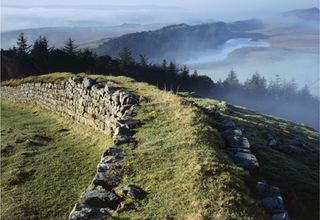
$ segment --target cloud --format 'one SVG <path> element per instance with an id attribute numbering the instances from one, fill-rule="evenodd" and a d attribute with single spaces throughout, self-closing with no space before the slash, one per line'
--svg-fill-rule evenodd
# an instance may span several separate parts
<path id="1" fill-rule="evenodd" d="M 30 7 L 28 8 L 7 6 L 2 8 L 1 23 L 2 21 L 2 30 L 9 30 L 29 28 L 40 27 L 69 26 L 83 26 L 89 24 L 94 26 L 99 25 L 105 25 L 109 26 L 113 25 L 117 25 L 125 23 L 139 23 L 143 24 L 152 23 L 160 23 L 173 22 L 179 19 L 187 17 L 186 11 L 180 8 L 156 7 L 151 6 L 145 7 L 130 7 L 106 6 L 102 8 L 100 7 L 83 7 L 79 6 L 75 7 Z M 167 15 L 171 13 L 171 17 Z"/>
<path id="2" fill-rule="evenodd" d="M 174 23 L 187 22 L 211 19 L 223 20 L 227 21 L 257 17 L 265 14 L 276 13 L 292 9 L 317 6 L 317 1 L 313 0 L 284 0 L 280 1 L 272 0 L 268 1 L 262 0 L 258 0 L 254 1 L 250 0 L 220 0 L 216 1 L 208 0 L 197 1 L 191 0 L 156 0 L 152 1 L 142 0 L 123 0 L 119 1 L 113 0 L 104 1 L 100 0 L 90 0 L 90 4 L 85 0 L 70 0 L 58 1 L 49 0 L 45 1 L 41 0 L 3 0 L 1 10 L 2 10 L 1 17 L 2 30 L 9 30 L 38 27 L 69 26 L 98 25 L 118 25 L 124 23 L 139 23 L 144 24 L 149 23 Z"/>

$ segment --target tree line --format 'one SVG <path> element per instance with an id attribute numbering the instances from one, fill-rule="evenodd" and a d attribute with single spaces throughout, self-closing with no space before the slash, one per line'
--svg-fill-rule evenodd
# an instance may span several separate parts
<path id="1" fill-rule="evenodd" d="M 123 75 L 133 78 L 138 81 L 146 82 L 157 86 L 161 89 L 176 91 L 193 92 L 200 96 L 225 100 L 231 103 L 246 106 L 264 112 L 281 116 L 293 120 L 305 122 L 314 127 L 319 127 L 318 123 L 319 99 L 311 95 L 307 86 L 299 90 L 295 82 L 288 82 L 278 78 L 267 82 L 265 78 L 258 73 L 253 74 L 251 78 L 247 79 L 244 83 L 240 83 L 235 72 L 231 71 L 225 80 L 213 82 L 208 76 L 198 75 L 197 71 L 190 73 L 189 69 L 185 66 L 181 66 L 171 61 L 164 60 L 158 64 L 149 63 L 147 57 L 142 55 L 136 60 L 132 58 L 130 49 L 124 47 L 120 52 L 118 57 L 104 56 L 98 56 L 88 49 L 78 49 L 71 38 L 67 40 L 63 48 L 55 48 L 50 45 L 48 40 L 45 36 L 41 36 L 30 46 L 27 40 L 22 32 L 18 37 L 16 45 L 6 50 L 1 49 L 1 80 L 5 80 L 24 77 L 31 75 L 39 75 L 54 72 L 73 72 L 75 73 L 84 72 L 88 74 Z"/>
<path id="2" fill-rule="evenodd" d="M 160 88 L 165 88 L 169 90 L 180 91 L 194 91 L 200 94 L 204 94 L 212 88 L 214 84 L 212 80 L 206 76 L 200 76 L 196 74 L 189 74 L 189 69 L 185 66 L 180 66 L 172 62 L 168 62 L 165 60 L 160 64 L 155 64 L 149 63 L 147 58 L 141 55 L 138 60 L 134 60 L 129 49 L 124 47 L 120 52 L 118 57 L 114 58 L 110 56 L 98 56 L 88 49 L 78 49 L 71 38 L 67 40 L 63 48 L 55 48 L 49 45 L 47 37 L 41 36 L 35 41 L 33 45 L 29 45 L 27 40 L 22 32 L 17 40 L 17 45 L 7 50 L 1 50 L 1 74 L 2 80 L 7 80 L 13 78 L 19 78 L 31 75 L 39 75 L 54 72 L 64 72 L 64 71 L 77 73 L 82 72 L 89 74 L 97 73 L 107 75 L 123 75 L 131 77 L 138 81 L 143 81 L 151 84 L 156 85 Z"/>
<path id="3" fill-rule="evenodd" d="M 251 108 L 260 112 L 275 115 L 297 122 L 306 124 L 318 130 L 319 130 L 319 97 L 312 96 L 307 85 L 300 89 L 299 90 L 295 81 L 288 81 L 281 79 L 278 75 L 273 79 L 268 82 L 265 78 L 258 73 L 253 74 L 251 77 L 242 83 L 240 83 L 235 72 L 236 71 L 231 71 L 225 80 L 216 82 L 214 91 L 210 96 L 221 100 L 225 100 L 230 103 Z"/>

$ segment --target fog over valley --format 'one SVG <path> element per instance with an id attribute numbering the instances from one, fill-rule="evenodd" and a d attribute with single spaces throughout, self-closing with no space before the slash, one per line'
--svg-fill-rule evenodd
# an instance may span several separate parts
<path id="1" fill-rule="evenodd" d="M 183 60 L 182 62 L 188 65 L 203 64 L 212 62 L 216 62 L 225 60 L 229 55 L 229 54 L 238 49 L 244 48 L 248 48 L 252 47 L 256 48 L 263 47 L 268 47 L 271 45 L 267 42 L 259 41 L 253 41 L 252 39 L 248 38 L 237 38 L 235 39 L 231 39 L 227 41 L 222 45 L 219 46 L 214 49 L 206 51 L 206 50 L 203 51 L 199 53 L 192 54 L 193 57 L 185 62 Z"/>
<path id="2" fill-rule="evenodd" d="M 1 127 L 0 168 L 0 219 L 57 219 L 80 220 L 126 219 L 179 220 L 231 220 L 320 220 L 319 178 L 320 142 L 320 0 L 73 0 L 0 0 L 1 7 L 0 114 Z"/>

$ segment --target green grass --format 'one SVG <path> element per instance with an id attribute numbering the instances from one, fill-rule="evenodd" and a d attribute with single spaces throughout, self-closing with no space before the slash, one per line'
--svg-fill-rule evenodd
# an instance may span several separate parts
<path id="1" fill-rule="evenodd" d="M 134 183 L 146 190 L 148 194 L 144 200 L 134 202 L 136 209 L 118 214 L 119 219 L 246 219 L 265 219 L 269 218 L 260 207 L 258 201 L 244 182 L 250 177 L 247 172 L 233 164 L 229 158 L 222 151 L 223 143 L 212 121 L 196 108 L 185 104 L 180 97 L 160 90 L 153 86 L 143 83 L 138 83 L 128 77 L 118 77 L 95 75 L 89 75 L 100 82 L 110 81 L 140 96 L 140 104 L 135 113 L 134 117 L 142 121 L 142 125 L 135 130 L 136 145 L 124 145 L 127 156 L 121 167 L 117 172 L 123 176 L 123 185 Z M 3 214 L 10 217 L 14 209 L 15 203 L 8 198 L 12 195 L 29 198 L 20 202 L 24 205 L 33 195 L 36 206 L 42 207 L 39 212 L 41 217 L 49 215 L 55 216 L 66 216 L 70 210 L 71 205 L 77 200 L 82 189 L 88 185 L 95 172 L 95 166 L 105 144 L 98 144 L 103 140 L 93 135 L 89 131 L 86 137 L 71 132 L 63 139 L 64 135 L 56 133 L 57 125 L 50 120 L 57 117 L 51 114 L 43 112 L 47 117 L 45 119 L 52 122 L 42 122 L 29 125 L 28 129 L 39 130 L 38 126 L 49 129 L 48 133 L 61 135 L 57 137 L 52 137 L 55 141 L 60 140 L 54 146 L 42 148 L 32 160 L 29 165 L 29 169 L 42 170 L 35 172 L 30 180 L 18 186 L 9 186 L 20 191 L 15 194 L 9 190 L 3 192 L 3 205 L 8 211 L 4 210 Z M 10 104 L 5 104 L 2 115 L 3 121 L 7 121 L 8 129 L 18 122 L 39 120 L 27 109 L 24 118 L 17 108 L 9 108 Z M 61 72 L 60 74 L 48 75 L 15 81 L 11 81 L 9 85 L 17 85 L 23 82 L 38 81 L 59 81 L 71 75 Z M 7 165 L 3 166 L 4 179 L 9 179 L 9 174 L 15 163 L 11 160 L 7 160 Z M 70 182 L 79 182 L 71 189 L 64 179 L 68 177 Z M 51 168 L 52 160 L 46 160 L 56 154 L 60 155 Z M 55 180 L 48 191 L 48 182 L 46 178 L 51 177 Z M 67 155 L 61 155 L 57 152 L 63 152 L 64 147 L 72 151 Z M 66 165 L 66 163 L 75 157 L 78 164 Z M 61 197 L 57 196 L 65 187 L 69 187 Z M 20 132 L 21 128 L 14 127 L 12 132 Z M 9 134 L 4 133 L 8 141 L 12 139 Z M 66 200 L 71 203 L 69 207 L 65 207 Z M 84 157 L 75 152 L 83 152 Z M 29 209 L 30 215 L 36 211 Z M 33 194 L 29 193 L 29 189 L 33 189 Z M 27 210 L 23 210 L 18 213 L 23 214 Z M 5 108 L 9 109 L 5 115 Z M 9 185 L 4 181 L 4 186 Z M 40 204 L 36 203 L 41 198 Z M 38 185 L 44 186 L 39 189 Z M 57 209 L 54 213 L 50 213 Z M 43 166 L 48 161 L 49 163 Z"/>
<path id="2" fill-rule="evenodd" d="M 260 209 L 243 180 L 248 177 L 248 173 L 235 166 L 222 151 L 223 144 L 216 130 L 212 128 L 210 119 L 195 108 L 184 104 L 182 99 L 172 94 L 159 90 L 155 87 L 142 83 L 138 83 L 126 77 L 89 76 L 100 81 L 111 81 L 130 91 L 140 95 L 140 105 L 136 113 L 135 117 L 142 121 L 143 125 L 137 129 L 135 137 L 138 142 L 137 148 L 131 150 L 129 145 L 126 151 L 130 153 L 121 172 L 125 175 L 124 184 L 131 182 L 137 183 L 149 193 L 147 198 L 135 204 L 136 210 L 129 212 L 122 213 L 119 217 L 135 219 L 266 219 L 264 212 Z"/>
<path id="3" fill-rule="evenodd" d="M 313 129 L 303 125 L 294 123 L 280 118 L 268 115 L 260 114 L 252 110 L 237 106 L 228 105 L 224 102 L 220 102 L 216 100 L 208 99 L 204 99 L 188 98 L 207 108 L 218 108 L 226 115 L 233 119 L 239 127 L 245 128 L 245 134 L 252 146 L 252 150 L 259 162 L 263 176 L 269 184 L 278 185 L 284 194 L 290 193 L 292 196 L 292 204 L 287 207 L 290 215 L 294 219 L 319 219 L 319 140 L 320 134 Z M 269 134 L 276 138 L 278 141 L 287 142 L 290 140 L 297 139 L 302 141 L 308 145 L 309 151 L 304 155 L 296 156 L 287 154 L 271 149 L 267 147 L 267 137 Z"/>
<path id="4" fill-rule="evenodd" d="M 78 200 L 80 192 L 88 186 L 95 173 L 95 169 L 101 155 L 106 146 L 110 146 L 111 140 L 106 136 L 67 119 L 56 116 L 32 105 L 16 105 L 3 100 L 1 104 L 1 219 L 66 219 L 74 204 Z"/>

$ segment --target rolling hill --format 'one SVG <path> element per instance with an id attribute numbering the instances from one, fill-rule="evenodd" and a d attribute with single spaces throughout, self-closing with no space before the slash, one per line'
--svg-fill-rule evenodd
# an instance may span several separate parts
<path id="1" fill-rule="evenodd" d="M 112 212 L 113 218 L 118 219 L 255 219 L 270 219 L 270 215 L 263 209 L 264 203 L 255 188 L 256 181 L 263 181 L 280 188 L 285 207 L 292 219 L 318 219 L 319 191 L 319 133 L 308 127 L 268 115 L 264 115 L 246 108 L 230 105 L 220 100 L 196 98 L 187 93 L 174 94 L 144 83 L 139 83 L 129 78 L 97 75 L 89 75 L 91 79 L 98 83 L 110 82 L 123 89 L 139 96 L 139 104 L 134 112 L 134 118 L 142 123 L 134 129 L 135 142 L 121 145 L 126 154 L 126 158 L 117 169 L 122 176 L 123 184 L 136 183 L 147 192 L 147 196 L 141 200 L 134 201 L 134 208 L 126 211 Z M 40 108 L 32 103 L 12 102 L 2 97 L 1 102 L 2 135 L 1 148 L 1 198 L 1 217 L 8 219 L 30 218 L 43 219 L 66 219 L 82 190 L 86 188 L 94 174 L 99 157 L 111 143 L 110 136 L 75 122 L 70 117 L 63 118 Z M 259 165 L 259 169 L 242 168 L 234 159 L 226 134 L 221 130 L 221 126 L 230 126 L 230 122 L 249 142 L 251 153 L 255 155 Z M 18 86 L 23 84 L 36 82 L 40 85 L 47 83 L 59 84 L 74 75 L 68 73 L 58 73 L 3 82 L 2 86 Z M 88 77 L 84 73 L 79 77 Z"/>
<path id="2" fill-rule="evenodd" d="M 123 24 L 123 25 L 107 27 L 106 26 L 90 27 L 54 27 L 26 29 L 17 30 L 9 31 L 5 31 L 1 32 L 1 48 L 6 49 L 15 45 L 17 38 L 22 31 L 27 38 L 30 44 L 32 43 L 41 36 L 46 36 L 52 46 L 59 48 L 64 46 L 65 42 L 68 38 L 72 38 L 75 42 L 80 48 L 84 48 L 88 47 L 93 48 L 99 45 L 101 40 L 106 41 L 111 38 L 116 37 L 129 33 L 133 33 L 137 31 L 153 30 L 158 28 L 162 26 L 159 24 L 142 25 L 136 24 Z"/>
<path id="3" fill-rule="evenodd" d="M 157 30 L 140 32 L 124 35 L 120 37 L 112 39 L 104 43 L 94 50 L 98 55 L 105 55 L 118 56 L 120 51 L 125 47 L 130 49 L 134 58 L 137 58 L 141 55 L 145 56 L 153 62 L 159 62 L 163 59 L 174 60 L 179 62 L 188 59 L 192 54 L 206 50 L 213 49 L 231 39 L 236 38 L 250 38 L 256 40 L 267 37 L 265 35 L 257 33 L 246 32 L 246 31 L 261 28 L 263 25 L 259 20 L 248 20 L 247 21 L 235 22 L 231 23 L 219 22 L 204 24 L 194 25 L 180 24 L 167 26 Z"/>
<path id="4" fill-rule="evenodd" d="M 283 13 L 284 16 L 289 17 L 294 17 L 306 20 L 310 20 L 317 21 L 318 23 L 320 14 L 319 8 L 314 7 L 314 8 L 305 9 L 301 9 L 293 10 Z"/>

